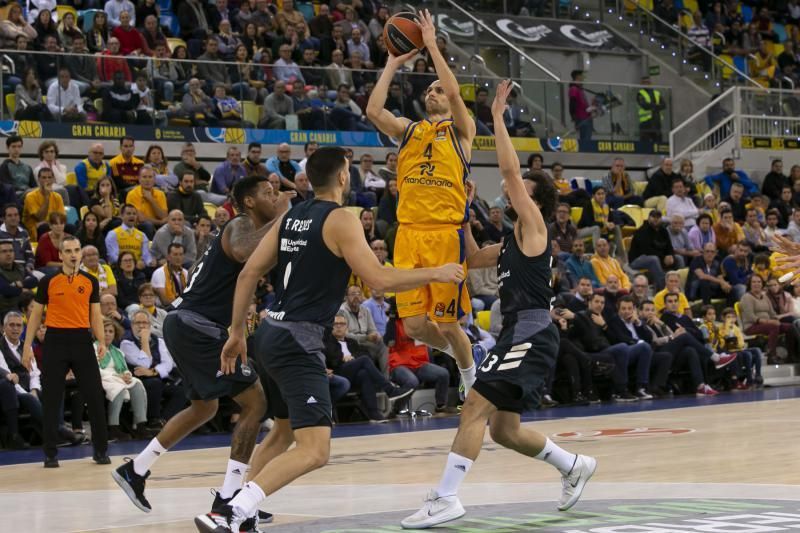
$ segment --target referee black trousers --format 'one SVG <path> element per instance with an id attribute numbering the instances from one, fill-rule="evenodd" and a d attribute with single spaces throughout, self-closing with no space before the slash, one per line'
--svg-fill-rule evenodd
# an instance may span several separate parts
<path id="1" fill-rule="evenodd" d="M 58 431 L 63 421 L 59 420 L 64 393 L 67 372 L 71 369 L 75 375 L 80 392 L 88 407 L 92 438 L 95 454 L 106 454 L 108 442 L 105 408 L 105 398 L 98 365 L 89 331 L 56 331 L 48 329 L 43 347 L 42 368 L 42 387 L 44 419 L 43 424 L 43 447 L 46 457 L 55 457 L 57 453 Z"/>

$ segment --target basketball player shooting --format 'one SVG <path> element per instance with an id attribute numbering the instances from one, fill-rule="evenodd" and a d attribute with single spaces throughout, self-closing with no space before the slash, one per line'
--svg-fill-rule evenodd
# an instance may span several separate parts
<path id="1" fill-rule="evenodd" d="M 512 88 L 510 80 L 499 83 L 492 107 L 499 167 L 508 188 L 510 202 L 509 215 L 515 221 L 513 235 L 506 236 L 503 243 L 479 250 L 469 232 L 470 266 L 478 269 L 497 265 L 503 326 L 497 343 L 478 370 L 477 379 L 462 409 L 459 427 L 438 487 L 427 494 L 423 508 L 400 523 L 404 529 L 425 529 L 459 518 L 466 513 L 457 496 L 458 487 L 477 458 L 483 443 L 487 420 L 492 438 L 496 443 L 522 454 L 549 463 L 561 473 L 563 489 L 558 509 L 564 512 L 577 502 L 585 485 L 596 469 L 596 459 L 567 452 L 540 433 L 520 426 L 520 413 L 538 406 L 544 384 L 555 366 L 559 345 L 559 334 L 550 317 L 551 283 L 551 247 L 545 220 L 551 217 L 557 201 L 557 194 L 549 178 L 539 173 L 526 175 L 524 181 L 520 173 L 520 164 L 503 121 L 507 98 Z"/>
<path id="2" fill-rule="evenodd" d="M 397 169 L 399 202 L 397 209 L 398 228 L 394 252 L 394 265 L 404 269 L 434 267 L 450 262 L 465 263 L 465 237 L 462 225 L 468 218 L 466 183 L 468 177 L 472 143 L 477 128 L 461 97 L 457 80 L 436 45 L 435 27 L 429 12 L 425 10 L 419 13 L 419 24 L 424 44 L 430 55 L 439 78 L 426 89 L 425 100 L 427 119 L 417 122 L 395 116 L 384 107 L 390 83 L 397 69 L 416 54 L 416 50 L 400 56 L 391 55 L 370 97 L 367 108 L 367 116 L 383 133 L 401 140 Z M 433 283 L 415 290 L 398 293 L 396 297 L 398 313 L 409 336 L 454 357 L 459 367 L 465 394 L 475 381 L 475 359 L 480 361 L 484 354 L 483 348 L 476 344 L 475 354 L 468 338 L 457 322 L 460 317 L 471 312 L 470 296 L 464 283 L 457 285 Z"/>

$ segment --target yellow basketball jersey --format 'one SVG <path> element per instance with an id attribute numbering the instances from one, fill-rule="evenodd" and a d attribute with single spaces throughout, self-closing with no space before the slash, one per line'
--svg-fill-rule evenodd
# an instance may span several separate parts
<path id="1" fill-rule="evenodd" d="M 409 124 L 405 132 L 399 153 L 397 172 L 398 180 L 398 198 L 397 219 L 401 224 L 459 225 L 468 219 L 468 210 L 465 183 L 469 173 L 469 167 L 454 128 L 452 118 L 435 123 L 425 120 Z"/>

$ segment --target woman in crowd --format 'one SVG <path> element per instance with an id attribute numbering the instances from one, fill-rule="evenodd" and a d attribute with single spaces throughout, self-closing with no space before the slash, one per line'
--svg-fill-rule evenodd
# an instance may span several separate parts
<path id="1" fill-rule="evenodd" d="M 370 243 L 377 239 L 382 239 L 383 237 L 380 233 L 375 223 L 374 214 L 371 208 L 363 208 L 359 216 L 364 231 L 367 242 Z"/>
<path id="2" fill-rule="evenodd" d="M 28 38 L 29 42 L 37 39 L 37 31 L 26 21 L 22 15 L 22 9 L 19 4 L 13 3 L 9 7 L 7 20 L 0 22 L 0 37 L 2 37 L 2 43 L 4 48 L 11 49 L 16 48 L 16 40 L 18 36 L 22 35 Z"/>
<path id="3" fill-rule="evenodd" d="M 195 236 L 197 253 L 197 257 L 201 257 L 211 244 L 215 236 L 212 232 L 212 219 L 207 215 L 200 215 L 195 228 Z"/>
<path id="4" fill-rule="evenodd" d="M 87 46 L 92 53 L 101 53 L 106 50 L 108 41 L 110 34 L 110 28 L 108 24 L 107 16 L 104 11 L 96 11 L 94 17 L 92 26 L 87 36 Z"/>
<path id="5" fill-rule="evenodd" d="M 175 87 L 181 87 L 186 88 L 189 81 L 194 75 L 196 67 L 194 64 L 182 61 L 174 61 L 178 79 L 174 83 Z M 172 53 L 172 58 L 179 60 L 188 60 L 189 58 L 187 48 L 183 44 L 175 47 Z"/>
<path id="6" fill-rule="evenodd" d="M 132 323 L 134 315 L 139 311 L 146 312 L 150 320 L 152 334 L 159 338 L 163 338 L 163 323 L 167 313 L 165 310 L 156 306 L 157 297 L 151 283 L 147 282 L 140 285 L 137 292 L 138 300 L 138 304 L 129 306 L 126 310 Z"/>
<path id="7" fill-rule="evenodd" d="M 241 100 L 247 99 L 254 100 L 258 105 L 262 104 L 267 95 L 267 91 L 265 87 L 265 82 L 258 79 L 257 73 L 248 56 L 247 47 L 243 44 L 239 44 L 235 49 L 234 55 L 235 63 L 229 64 L 229 71 L 234 95 Z"/>
<path id="8" fill-rule="evenodd" d="M 75 17 L 72 12 L 65 12 L 63 15 L 58 25 L 58 33 L 60 37 L 60 41 L 65 50 L 72 50 L 72 41 L 77 37 L 83 37 L 83 33 L 77 26 Z"/>
<path id="9" fill-rule="evenodd" d="M 795 327 L 796 331 L 800 331 L 800 315 L 794 315 L 794 301 L 791 295 L 784 288 L 775 277 L 766 277 L 767 294 L 771 302 L 778 319 L 782 322 L 791 324 L 798 323 Z"/>
<path id="10" fill-rule="evenodd" d="M 168 160 L 165 155 L 163 148 L 159 145 L 154 144 L 149 146 L 146 152 L 144 161 L 155 169 L 156 177 L 156 186 L 163 190 L 168 191 L 177 188 L 178 184 L 177 178 L 170 173 Z"/>
<path id="11" fill-rule="evenodd" d="M 53 120 L 52 114 L 42 100 L 42 91 L 35 68 L 27 67 L 24 72 L 21 83 L 16 86 L 15 91 L 17 108 L 14 116 L 15 120 L 28 120 L 51 121 Z"/>
<path id="12" fill-rule="evenodd" d="M 63 197 L 65 206 L 71 205 L 70 196 L 67 192 L 67 167 L 58 161 L 59 152 L 57 144 L 51 140 L 47 140 L 40 144 L 37 151 L 40 162 L 37 166 L 33 168 L 33 173 L 36 177 L 40 169 L 45 168 L 52 170 L 55 180 L 53 189 Z M 76 190 L 74 194 L 79 194 Z"/>
<path id="13" fill-rule="evenodd" d="M 122 223 L 119 217 L 120 205 L 115 183 L 111 177 L 106 176 L 99 179 L 89 203 L 89 210 L 98 217 L 100 230 L 105 234 L 112 229 L 117 227 Z"/>
<path id="14" fill-rule="evenodd" d="M 89 211 L 85 213 L 76 236 L 80 241 L 82 246 L 86 246 L 90 245 L 97 248 L 101 258 L 105 258 L 106 254 L 105 239 L 99 224 L 99 218 L 96 213 Z"/>
<path id="15" fill-rule="evenodd" d="M 257 61 L 264 49 L 271 47 L 271 41 L 266 41 L 267 34 L 259 33 L 258 28 L 254 22 L 248 22 L 245 26 L 242 38 L 242 44 L 247 51 L 247 59 Z"/>
<path id="16" fill-rule="evenodd" d="M 129 370 L 123 352 L 114 344 L 120 342 L 124 333 L 121 325 L 109 318 L 103 318 L 104 337 L 102 341 L 106 348 L 105 358 L 98 360 L 103 389 L 109 402 L 108 411 L 108 424 L 109 438 L 120 441 L 131 440 L 131 435 L 122 430 L 120 426 L 120 413 L 125 402 L 129 400 L 133 416 L 133 438 L 142 439 L 153 437 L 151 433 L 144 428 L 147 421 L 147 395 L 141 380 L 133 376 Z M 95 340 L 95 350 L 102 340 Z"/>
<path id="17" fill-rule="evenodd" d="M 722 313 L 723 322 L 719 330 L 720 350 L 730 353 L 738 353 L 740 357 L 739 365 L 745 370 L 736 388 L 741 389 L 760 386 L 763 382 L 761 371 L 762 352 L 758 347 L 747 348 L 741 330 L 737 324 L 735 310 L 731 308 L 725 308 Z"/>
<path id="18" fill-rule="evenodd" d="M 768 361 L 777 362 L 777 349 L 780 334 L 785 334 L 786 346 L 790 354 L 795 353 L 795 338 L 792 332 L 792 324 L 781 322 L 774 310 L 771 302 L 764 289 L 764 279 L 755 273 L 749 279 L 747 285 L 747 291 L 740 301 L 741 316 L 745 335 L 767 335 L 768 348 Z"/>
<path id="19" fill-rule="evenodd" d="M 430 84 L 436 79 L 436 75 L 431 73 L 431 72 L 428 68 L 427 62 L 423 57 L 419 57 L 415 60 L 412 72 L 414 73 L 408 77 L 412 87 L 412 95 L 414 99 L 418 99 L 425 91 Z"/>
<path id="20" fill-rule="evenodd" d="M 61 48 L 60 38 L 57 27 L 54 21 L 53 21 L 51 12 L 43 8 L 38 14 L 32 26 L 37 35 L 34 41 L 35 47 L 40 50 L 44 50 L 44 44 L 46 36 L 53 36 L 59 44 Z"/>
<path id="21" fill-rule="evenodd" d="M 64 230 L 66 223 L 66 218 L 64 214 L 58 212 L 54 212 L 49 215 L 48 219 L 50 230 L 39 237 L 35 258 L 35 267 L 40 270 L 46 273 L 56 272 L 60 268 L 62 264 L 59 253 L 61 243 L 66 234 Z"/>
<path id="22" fill-rule="evenodd" d="M 117 283 L 117 288 L 118 292 L 117 297 L 118 305 L 122 310 L 138 304 L 139 300 L 138 291 L 141 286 L 146 283 L 146 278 L 143 272 L 136 269 L 136 262 L 134 254 L 129 251 L 124 251 L 120 253 L 117 264 L 114 269 L 114 273 Z"/>

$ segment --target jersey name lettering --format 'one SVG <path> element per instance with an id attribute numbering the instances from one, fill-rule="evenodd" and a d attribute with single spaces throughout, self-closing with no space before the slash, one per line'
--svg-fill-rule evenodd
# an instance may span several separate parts
<path id="1" fill-rule="evenodd" d="M 301 232 L 308 231 L 314 219 L 298 220 L 299 219 L 286 218 L 285 230 L 296 232 Z"/>

